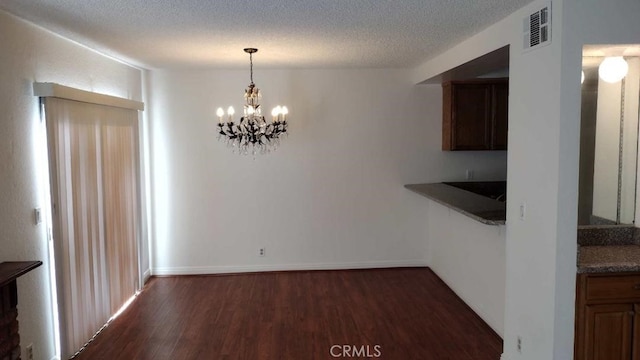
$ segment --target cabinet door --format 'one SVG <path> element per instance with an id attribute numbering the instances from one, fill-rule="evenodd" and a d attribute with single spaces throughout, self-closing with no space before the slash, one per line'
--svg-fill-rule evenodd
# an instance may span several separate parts
<path id="1" fill-rule="evenodd" d="M 487 150 L 491 148 L 491 122 L 492 104 L 491 87 L 486 84 L 456 84 L 453 88 L 451 134 L 452 139 L 451 150 Z"/>
<path id="2" fill-rule="evenodd" d="M 633 355 L 632 360 L 640 360 L 640 304 L 635 304 L 634 307 L 633 331 L 633 336 L 632 347 Z"/>
<path id="3" fill-rule="evenodd" d="M 611 305 L 590 305 L 586 306 L 586 322 L 584 348 L 584 360 L 627 360 L 631 359 L 632 352 L 634 309 L 634 304 L 615 304 Z"/>
<path id="4" fill-rule="evenodd" d="M 507 144 L 508 114 L 508 82 L 493 84 L 493 106 L 492 131 L 491 150 L 507 150 Z"/>

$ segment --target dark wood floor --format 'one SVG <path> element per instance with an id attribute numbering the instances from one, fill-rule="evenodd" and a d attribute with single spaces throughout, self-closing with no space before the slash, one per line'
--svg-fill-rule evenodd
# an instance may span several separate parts
<path id="1" fill-rule="evenodd" d="M 371 358 L 407 360 L 499 360 L 503 341 L 474 313 L 428 268 L 371 270 L 283 272 L 218 276 L 196 276 L 152 278 L 134 303 L 90 344 L 76 359 L 155 359 L 269 359 L 280 360 L 335 359 L 330 352 L 333 345 L 356 346 L 356 352 L 352 358 Z M 343 348 L 333 347 L 333 355 L 340 355 Z"/>

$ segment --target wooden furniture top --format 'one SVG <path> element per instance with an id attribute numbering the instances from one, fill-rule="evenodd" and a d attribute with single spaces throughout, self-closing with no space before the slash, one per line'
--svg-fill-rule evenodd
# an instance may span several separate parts
<path id="1" fill-rule="evenodd" d="M 19 277 L 36 268 L 42 265 L 42 261 L 22 261 L 18 262 L 4 262 L 0 263 L 0 288 L 8 284 L 12 281 Z"/>

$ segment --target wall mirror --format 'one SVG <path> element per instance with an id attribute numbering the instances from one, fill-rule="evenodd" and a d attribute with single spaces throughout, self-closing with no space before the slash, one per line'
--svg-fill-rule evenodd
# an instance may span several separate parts
<path id="1" fill-rule="evenodd" d="M 635 219 L 638 164 L 638 126 L 640 115 L 640 45 L 590 45 L 583 48 L 582 96 L 581 109 L 581 136 L 578 225 L 600 225 L 633 224 Z"/>

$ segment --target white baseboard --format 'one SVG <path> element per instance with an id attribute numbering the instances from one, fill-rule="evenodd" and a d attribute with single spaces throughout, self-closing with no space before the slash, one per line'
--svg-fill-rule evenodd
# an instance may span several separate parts
<path id="1" fill-rule="evenodd" d="M 342 263 L 322 263 L 300 264 L 251 265 L 241 266 L 215 266 L 171 267 L 160 267 L 151 269 L 151 274 L 160 276 L 173 275 L 195 275 L 218 274 L 240 273 L 253 272 L 292 271 L 319 270 L 336 270 L 359 269 L 387 268 L 400 267 L 424 267 L 428 266 L 426 260 L 405 260 L 401 261 L 382 261 L 364 262 Z"/>
<path id="2" fill-rule="evenodd" d="M 147 282 L 151 275 L 151 269 L 147 269 L 143 274 L 143 286 Z"/>

